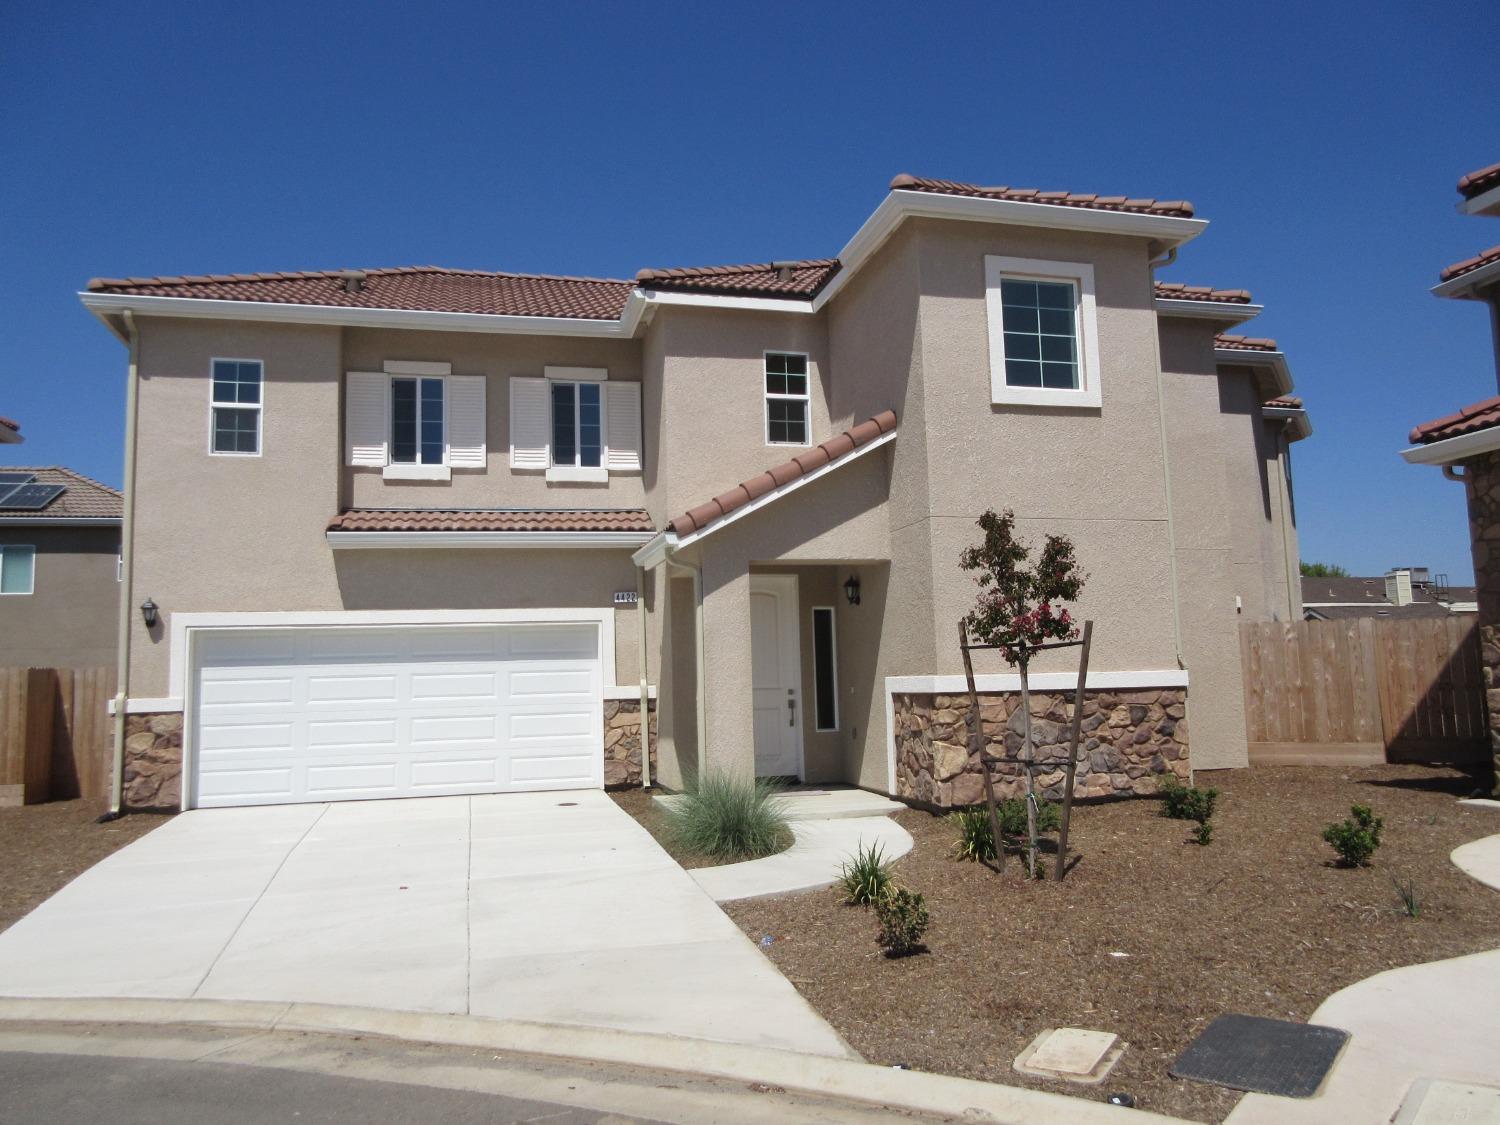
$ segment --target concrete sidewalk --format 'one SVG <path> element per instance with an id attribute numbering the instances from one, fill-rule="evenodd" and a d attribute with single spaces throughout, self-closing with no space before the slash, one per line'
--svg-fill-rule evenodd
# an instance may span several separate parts
<path id="1" fill-rule="evenodd" d="M 1394 969 L 1359 982 L 1330 996 L 1313 1014 L 1309 1022 L 1346 1029 L 1352 1036 L 1319 1095 L 1309 1099 L 1293 1099 L 1248 1093 L 1226 1119 L 1226 1125 L 1324 1125 L 1329 1122 L 1389 1122 L 1398 1111 L 1415 1083 L 1424 1077 L 1484 1086 L 1500 1085 L 1500 949 L 1463 957 Z M 1455 849 L 1451 857 L 1461 870 L 1500 891 L 1500 835 L 1493 835 Z"/>
<path id="2" fill-rule="evenodd" d="M 868 817 L 793 820 L 794 844 L 785 851 L 762 859 L 692 870 L 688 874 L 718 903 L 825 888 L 838 881 L 842 866 L 861 846 L 879 846 L 888 861 L 907 854 L 914 846 L 910 834 L 887 815 Z"/>
<path id="3" fill-rule="evenodd" d="M 586 791 L 203 810 L 183 814 L 104 860 L 0 936 L 0 996 L 254 1000 L 458 1014 L 688 1037 L 841 1058 L 857 1057 L 718 907 L 640 826 L 602 792 Z"/>

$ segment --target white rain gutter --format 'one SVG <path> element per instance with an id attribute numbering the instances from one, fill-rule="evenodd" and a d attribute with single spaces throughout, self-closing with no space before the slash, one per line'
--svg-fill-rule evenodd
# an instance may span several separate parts
<path id="1" fill-rule="evenodd" d="M 138 406 L 139 329 L 130 310 L 123 310 L 120 315 L 126 327 L 126 340 L 128 349 L 123 506 L 121 529 L 121 583 L 119 595 L 117 653 L 117 689 L 114 701 L 114 720 L 110 806 L 103 819 L 113 820 L 121 815 L 123 800 L 123 775 L 128 694 L 133 595 L 133 545 Z"/>

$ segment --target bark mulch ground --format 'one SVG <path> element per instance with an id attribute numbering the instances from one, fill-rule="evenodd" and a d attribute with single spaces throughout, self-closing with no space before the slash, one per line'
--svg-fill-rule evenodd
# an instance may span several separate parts
<path id="1" fill-rule="evenodd" d="M 942 818 L 911 810 L 898 815 L 916 846 L 896 867 L 897 882 L 925 894 L 932 918 L 925 953 L 889 961 L 875 947 L 876 920 L 866 909 L 843 905 L 832 890 L 728 905 L 727 910 L 751 939 L 775 938 L 767 953 L 819 1012 L 869 1061 L 1101 1099 L 1114 1090 L 1133 1093 L 1139 1107 L 1204 1121 L 1220 1122 L 1241 1095 L 1227 1089 L 1169 1078 L 1168 1066 L 1210 1019 L 1231 1012 L 1304 1021 L 1330 993 L 1385 969 L 1490 949 L 1500 945 L 1500 896 L 1463 875 L 1447 858 L 1454 847 L 1500 830 L 1500 814 L 1454 801 L 1475 791 L 1475 782 L 1454 769 L 1386 766 L 1352 770 L 1281 767 L 1199 774 L 1200 783 L 1221 789 L 1212 845 L 1189 843 L 1191 824 L 1160 818 L 1158 801 L 1142 799 L 1075 808 L 1071 847 L 1081 858 L 1063 883 L 1026 881 L 1019 859 L 1008 856 L 1002 873 L 950 858 L 955 833 Z M 1130 1046 L 1103 1088 L 1025 1078 L 1011 1069 L 1014 1058 L 1040 1032 L 1059 1025 L 1115 1031 Z M 1321 829 L 1347 816 L 1352 803 L 1369 804 L 1385 821 L 1384 843 L 1367 870 L 1336 869 Z M 1395 881 L 1410 881 L 1422 901 L 1419 917 L 1401 912 Z"/>
<path id="2" fill-rule="evenodd" d="M 0 808 L 0 931 L 4 930 L 87 869 L 121 847 L 164 823 L 163 814 L 136 813 L 103 825 L 95 822 L 107 806 L 87 800 L 69 800 L 26 806 Z"/>

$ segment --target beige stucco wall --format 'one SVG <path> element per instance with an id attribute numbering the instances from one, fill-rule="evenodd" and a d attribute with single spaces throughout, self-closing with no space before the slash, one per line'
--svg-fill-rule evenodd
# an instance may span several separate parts
<path id="1" fill-rule="evenodd" d="M 116 660 L 119 587 L 116 575 L 120 533 L 118 527 L 84 527 L 0 526 L 0 545 L 29 545 L 35 548 L 34 591 L 28 595 L 0 595 L 0 666 L 68 667 L 113 666 Z"/>
<path id="2" fill-rule="evenodd" d="M 612 605 L 612 593 L 636 585 L 628 551 L 400 550 L 332 551 L 323 532 L 338 508 L 342 465 L 340 396 L 345 361 L 343 332 L 336 328 L 142 318 L 134 600 L 150 597 L 161 607 L 161 622 L 148 634 L 138 615 L 133 617 L 131 696 L 168 696 L 170 617 L 174 612 L 506 608 Z M 210 359 L 215 356 L 262 359 L 265 366 L 262 456 L 226 457 L 208 455 Z M 617 678 L 629 685 L 637 676 L 636 609 L 615 610 Z M 407 349 L 379 341 L 360 344 L 396 358 L 436 358 L 437 342 L 426 340 Z M 465 337 L 446 345 L 457 370 L 472 363 L 481 342 Z M 615 506 L 571 501 L 558 506 Z M 508 470 L 473 478 L 508 478 Z M 451 506 L 447 498 L 423 506 Z"/>

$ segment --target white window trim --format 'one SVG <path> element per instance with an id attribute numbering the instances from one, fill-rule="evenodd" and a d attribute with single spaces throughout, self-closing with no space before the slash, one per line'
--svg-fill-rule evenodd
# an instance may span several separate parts
<path id="1" fill-rule="evenodd" d="M 215 356 L 210 358 L 209 385 L 210 394 L 209 399 L 207 448 L 209 456 L 224 457 L 257 458 L 262 456 L 264 445 L 264 408 L 267 391 L 264 360 L 252 358 Z M 218 362 L 239 363 L 254 363 L 260 367 L 260 402 L 253 404 L 231 403 L 218 403 L 214 397 L 214 367 Z M 252 409 L 256 411 L 256 451 L 252 453 L 228 451 L 218 451 L 214 449 L 215 427 L 214 412 L 217 408 L 236 409 Z"/>
<path id="2" fill-rule="evenodd" d="M 838 617 L 835 606 L 811 606 L 810 617 L 812 648 L 812 708 L 816 732 L 837 732 L 840 728 L 837 651 L 837 625 Z M 817 665 L 817 651 L 816 614 L 825 611 L 830 615 L 830 653 L 832 676 L 833 725 L 826 727 L 818 725 Z"/>
<path id="3" fill-rule="evenodd" d="M 407 364 L 387 363 L 385 366 L 391 385 L 387 395 L 387 463 L 381 475 L 388 479 L 429 480 L 451 480 L 451 470 L 448 465 L 449 393 L 447 374 L 438 372 L 414 373 L 392 372 L 391 367 L 416 366 L 449 368 L 447 364 Z M 442 404 L 442 459 L 440 463 L 400 462 L 395 461 L 394 436 L 394 382 L 398 379 L 414 379 L 417 383 L 417 457 L 420 458 L 421 440 L 421 380 L 435 378 L 441 382 L 443 391 Z"/>
<path id="4" fill-rule="evenodd" d="M 812 366 L 809 353 L 787 349 L 767 349 L 763 351 L 760 376 L 763 401 L 763 439 L 766 446 L 808 448 L 812 445 L 811 391 L 812 381 Z M 802 442 L 779 442 L 771 440 L 769 434 L 769 404 L 771 400 L 800 401 L 806 404 L 804 431 L 806 440 Z M 802 395 L 769 392 L 765 389 L 767 376 L 766 361 L 773 354 L 780 356 L 797 356 L 803 358 L 805 367 L 806 393 Z"/>
<path id="5" fill-rule="evenodd" d="M 29 544 L 5 544 L 0 546 L 0 565 L 3 565 L 3 555 L 8 551 L 18 551 L 29 552 L 31 563 L 28 574 L 29 582 L 28 588 L 24 590 L 6 591 L 0 590 L 0 596 L 29 596 L 35 594 L 36 572 L 36 546 Z"/>
<path id="6" fill-rule="evenodd" d="M 1092 264 L 986 255 L 984 260 L 990 363 L 991 402 L 995 404 L 1087 408 L 1098 408 L 1102 403 L 1094 273 Z M 1036 387 L 1013 387 L 1006 384 L 1003 317 L 1000 283 L 1003 278 L 1073 283 L 1079 296 L 1075 312 L 1075 326 L 1078 336 L 1078 369 L 1080 388 L 1067 390 Z"/>
<path id="7" fill-rule="evenodd" d="M 545 473 L 545 480 L 554 482 L 593 483 L 608 482 L 610 472 L 603 463 L 608 448 L 606 395 L 602 384 L 599 391 L 600 437 L 600 466 L 585 466 L 578 463 L 581 452 L 581 415 L 578 389 L 581 383 L 603 383 L 608 381 L 606 369 L 547 366 L 544 370 L 547 386 L 548 416 L 548 455 L 549 465 Z M 574 386 L 574 413 L 573 420 L 575 461 L 570 464 L 555 463 L 555 446 L 552 440 L 555 423 L 553 415 L 553 386 L 562 384 Z"/>

